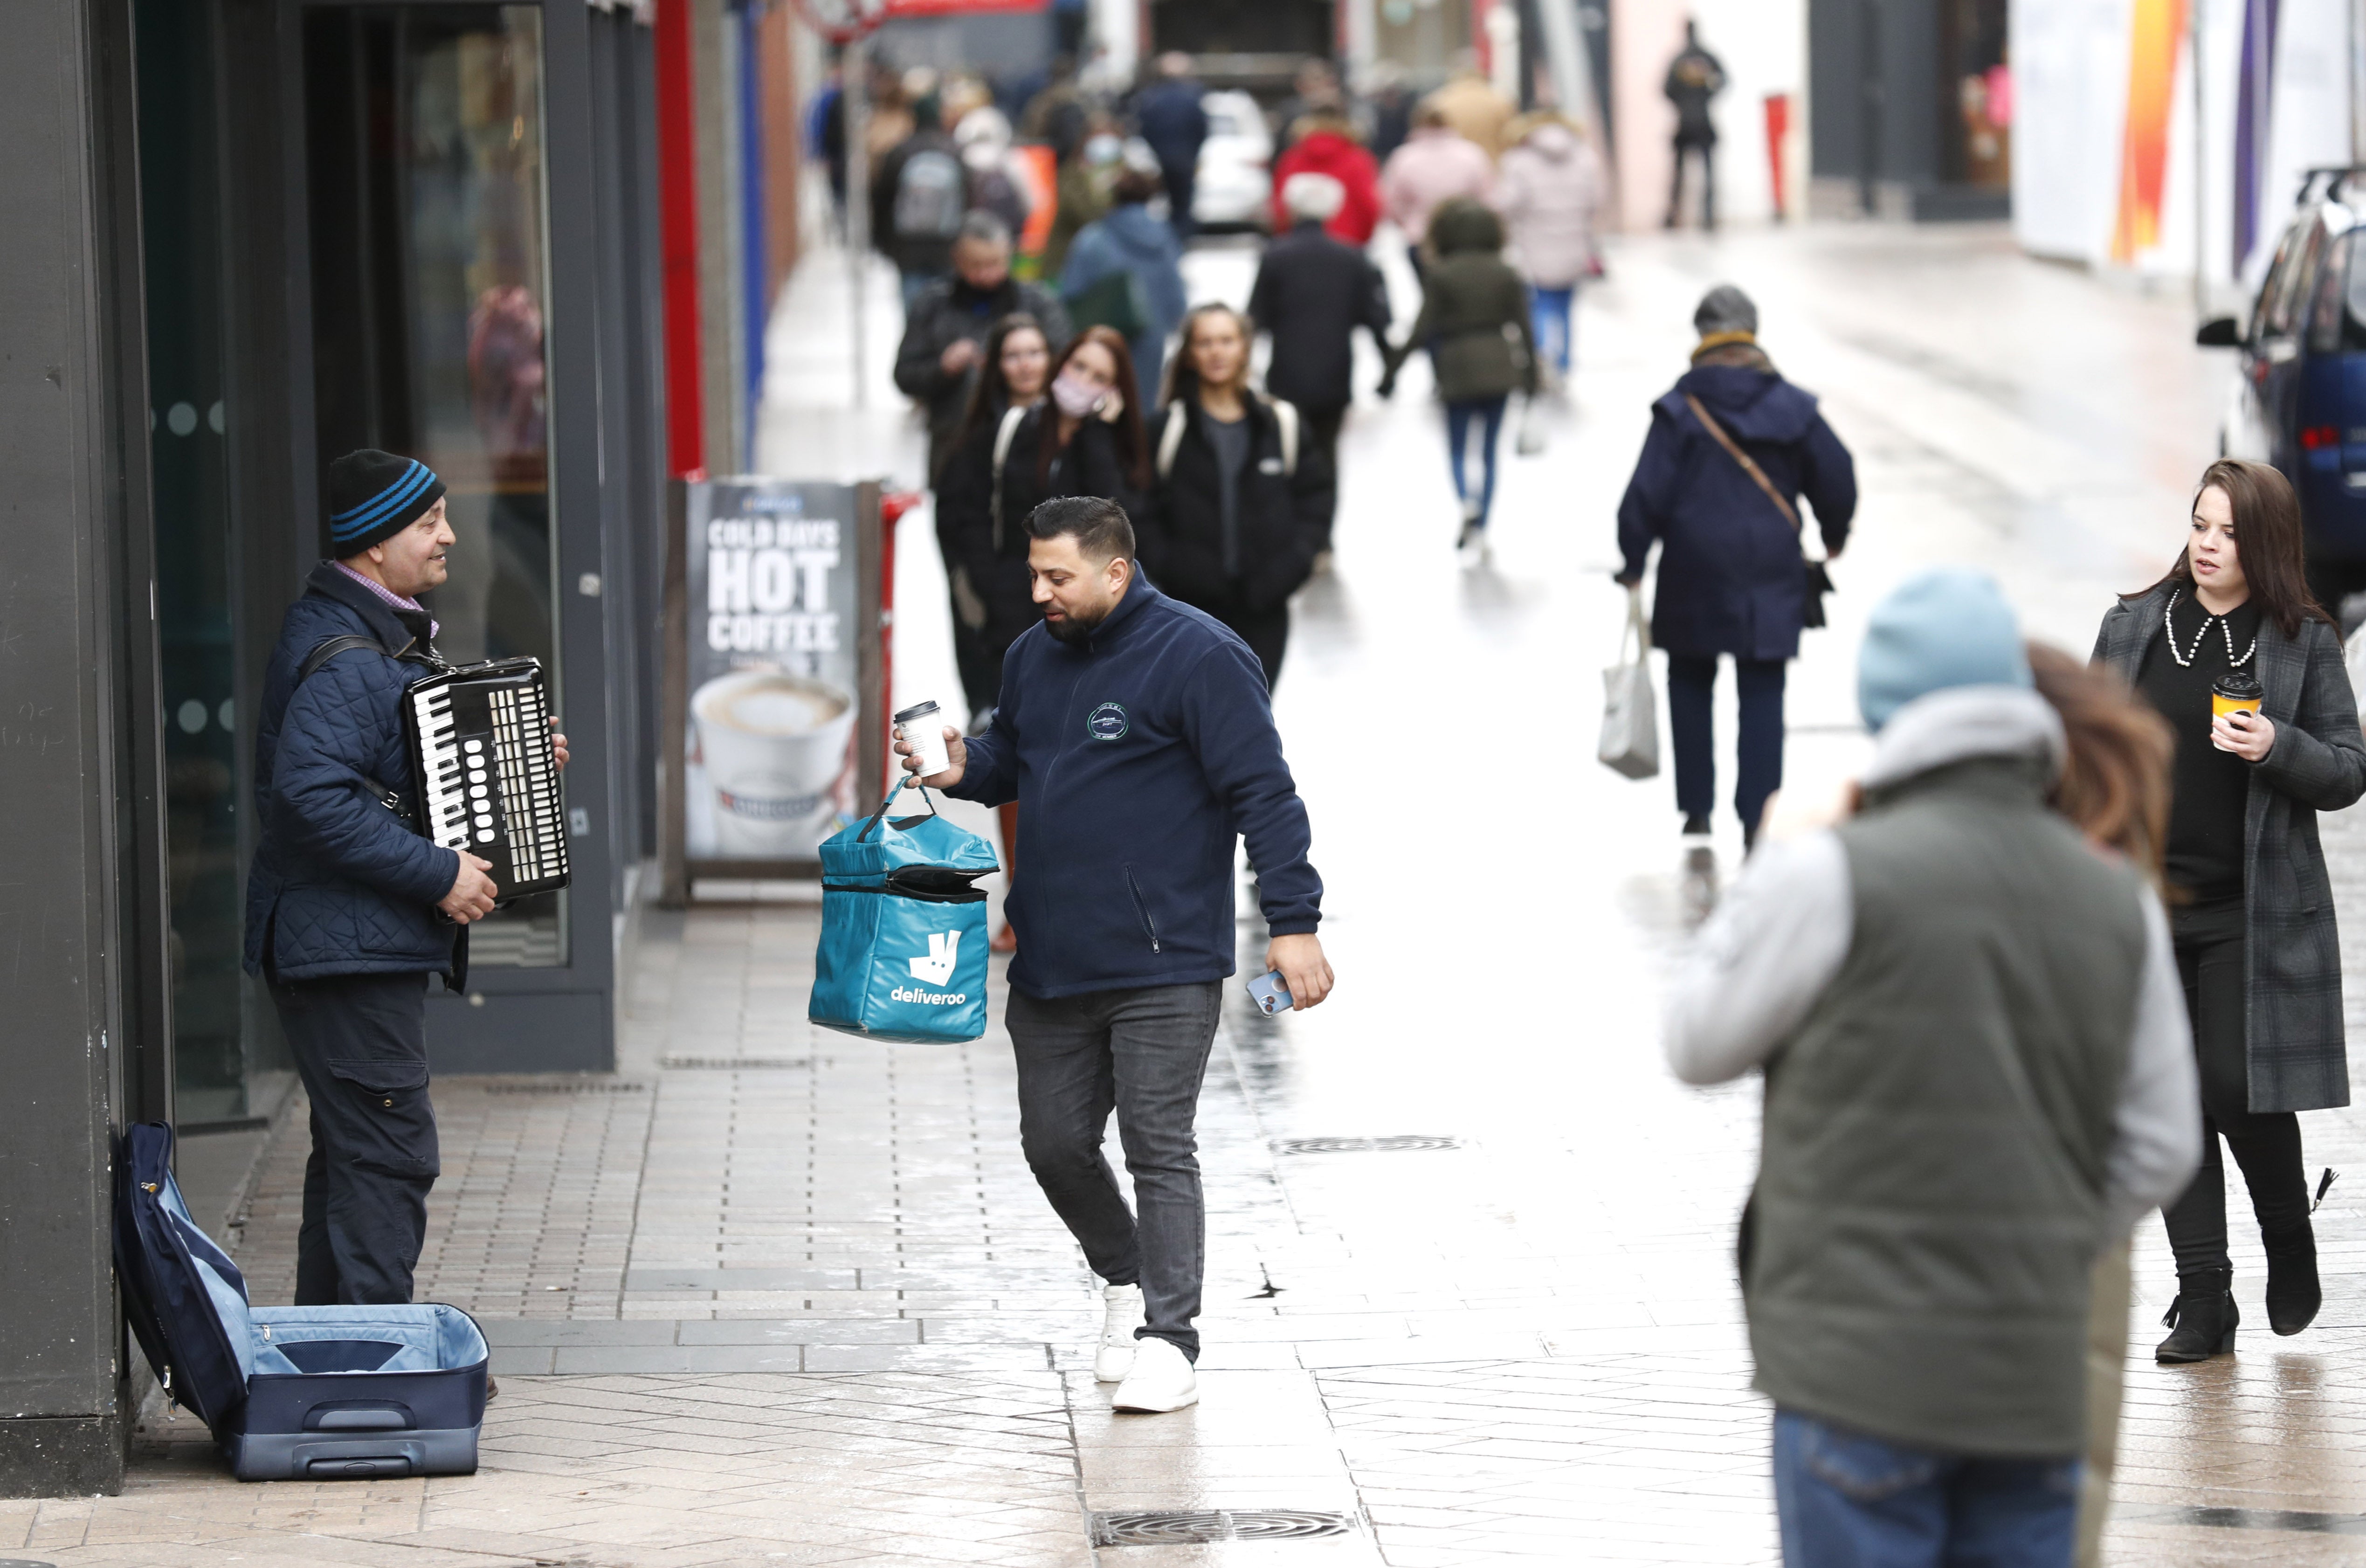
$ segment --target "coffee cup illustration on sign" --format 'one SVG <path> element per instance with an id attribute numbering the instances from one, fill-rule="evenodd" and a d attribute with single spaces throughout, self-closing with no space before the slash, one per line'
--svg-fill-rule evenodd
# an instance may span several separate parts
<path id="1" fill-rule="evenodd" d="M 847 767 L 855 705 L 850 694 L 827 682 L 772 671 L 736 671 L 705 682 L 692 695 L 690 705 L 708 782 L 715 792 L 715 851 L 725 858 L 806 858 L 812 854 L 835 809 L 835 786 Z"/>

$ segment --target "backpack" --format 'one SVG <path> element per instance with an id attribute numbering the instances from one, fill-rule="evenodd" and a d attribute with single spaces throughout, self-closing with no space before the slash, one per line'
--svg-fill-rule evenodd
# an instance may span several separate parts
<path id="1" fill-rule="evenodd" d="M 1298 457 L 1300 432 L 1299 413 L 1292 403 L 1279 399 L 1266 399 L 1265 402 L 1278 423 L 1284 476 L 1294 477 Z M 1160 480 L 1169 477 L 1188 421 L 1179 415 L 1178 405 L 1171 405 L 1161 432 L 1155 460 L 1155 474 Z"/>
<path id="2" fill-rule="evenodd" d="M 951 241 L 957 236 L 967 206 L 965 169 L 954 152 L 937 148 L 921 148 L 907 157 L 898 174 L 892 212 L 895 236 L 903 240 Z"/>
<path id="3" fill-rule="evenodd" d="M 1148 297 L 1137 274 L 1128 268 L 1110 272 L 1065 299 L 1073 330 L 1079 334 L 1093 326 L 1107 326 L 1131 344 L 1141 340 L 1155 325 Z"/>

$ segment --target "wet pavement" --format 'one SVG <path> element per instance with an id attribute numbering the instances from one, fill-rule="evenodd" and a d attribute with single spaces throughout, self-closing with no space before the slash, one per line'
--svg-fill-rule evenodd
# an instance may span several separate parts
<path id="1" fill-rule="evenodd" d="M 613 1077 L 439 1081 L 445 1156 L 419 1291 L 484 1318 L 502 1382 L 473 1478 L 244 1487 L 220 1477 L 192 1419 L 152 1413 L 124 1497 L 0 1506 L 0 1548 L 57 1563 L 586 1564 L 1384 1562 L 1407 1568 L 1532 1560 L 1751 1565 L 1774 1561 L 1763 1402 L 1752 1395 L 1729 1249 L 1755 1147 L 1756 1087 L 1684 1090 L 1659 1065 L 1655 1020 L 1662 976 L 1714 886 L 1683 873 L 1668 782 L 1627 783 L 1592 761 L 1598 670 L 1615 657 L 1620 614 L 1610 519 L 1654 397 L 1681 367 L 1698 292 L 1729 276 L 1759 297 L 1767 346 L 1856 450 L 1866 499 L 1826 631 L 1812 634 L 1791 682 L 1793 786 L 1831 788 L 1864 756 L 1853 703 L 1854 638 L 1887 584 L 1932 561 L 1983 564 L 2007 584 L 2033 631 L 2083 652 L 2112 592 L 2150 580 L 2178 546 L 2188 485 L 2209 451 L 2225 368 L 2191 348 L 2187 304 L 2022 259 L 1999 231 L 1866 228 L 1621 243 L 1581 310 L 1575 397 L 1548 414 L 1545 455 L 1505 461 L 1491 563 L 1458 566 L 1439 417 L 1415 361 L 1393 405 L 1361 405 L 1346 432 L 1336 569 L 1304 592 L 1276 708 L 1313 819 L 1338 993 L 1318 1011 L 1269 1021 L 1235 996 L 1202 1099 L 1211 1266 L 1200 1407 L 1166 1417 L 1112 1417 L 1089 1376 L 1093 1280 L 1019 1159 L 1008 1045 L 880 1046 L 811 1029 L 803 1019 L 818 909 L 801 888 L 725 886 L 684 914 L 648 913 Z M 2338 1562 L 2366 1554 L 2366 1402 L 2352 1373 L 2366 1348 L 2357 1183 L 2366 1179 L 2366 1116 L 2309 1116 L 2310 1159 L 2352 1169 L 2320 1213 L 2328 1303 L 2317 1328 L 2290 1342 L 2247 1331 L 2236 1359 L 2170 1371 L 2147 1356 L 2174 1281 L 2156 1221 L 2142 1228 L 2113 1556 L 2125 1563 Z M 803 273 L 775 321 L 766 466 L 804 476 L 918 475 L 918 434 L 884 386 L 893 280 L 876 276 L 870 408 L 849 407 L 841 270 Z M 901 525 L 896 696 L 957 698 L 929 518 Z M 270 1141 L 234 1238 L 258 1301 L 287 1299 L 304 1145 L 299 1125 Z M 1157 1509 L 1335 1533 L 1208 1546 L 1101 1545 L 1118 1516 Z M 2326 823 L 2350 952 L 2366 965 L 2366 821 Z M 1245 298 L 1254 253 L 1221 246 L 1193 255 L 1194 295 Z M 2257 1241 L 2237 1239 L 2238 1295 L 2257 1307 Z M 1717 852 L 1729 874 L 1741 846 L 1728 813 Z"/>

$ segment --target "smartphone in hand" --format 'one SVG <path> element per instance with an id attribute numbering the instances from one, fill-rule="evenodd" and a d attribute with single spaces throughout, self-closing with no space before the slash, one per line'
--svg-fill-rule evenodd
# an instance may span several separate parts
<path id="1" fill-rule="evenodd" d="M 1295 1003 L 1279 972 L 1273 971 L 1247 982 L 1246 990 L 1264 1014 L 1270 1015 L 1291 1010 Z"/>

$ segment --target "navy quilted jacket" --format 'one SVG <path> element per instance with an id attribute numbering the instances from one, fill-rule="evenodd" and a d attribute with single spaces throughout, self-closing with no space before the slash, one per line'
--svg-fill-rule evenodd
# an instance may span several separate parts
<path id="1" fill-rule="evenodd" d="M 449 890 L 458 872 L 457 855 L 414 832 L 369 793 L 365 774 L 415 800 L 415 783 L 401 724 L 401 693 L 429 669 L 363 649 L 341 653 L 298 687 L 296 676 L 310 651 L 333 637 L 359 634 L 400 651 L 423 631 L 325 561 L 287 612 L 266 673 L 256 744 L 256 818 L 259 834 L 247 897 L 245 965 L 251 974 L 269 968 L 284 980 L 360 973 L 452 972 L 457 927 L 436 920 L 434 907 Z"/>

